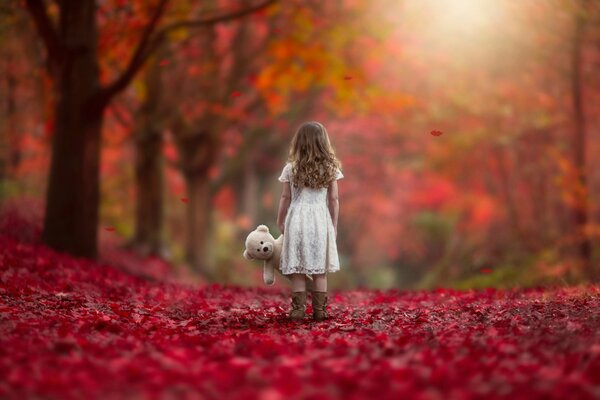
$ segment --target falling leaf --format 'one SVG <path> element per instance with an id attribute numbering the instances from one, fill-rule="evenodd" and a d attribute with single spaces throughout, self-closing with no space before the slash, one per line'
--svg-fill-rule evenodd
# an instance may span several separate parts
<path id="1" fill-rule="evenodd" d="M 187 203 L 189 202 L 189 199 L 185 197 L 182 197 L 180 200 L 182 201 L 180 202 Z"/>
<path id="2" fill-rule="evenodd" d="M 238 97 L 242 94 L 238 91 L 235 91 L 231 93 L 231 96 L 234 97 Z"/>
<path id="3" fill-rule="evenodd" d="M 350 76 L 344 76 L 344 80 L 350 80 L 353 78 Z"/>
<path id="4" fill-rule="evenodd" d="M 442 135 L 442 132 L 438 130 L 433 130 L 432 132 L 431 130 L 431 135 L 435 136 L 439 136 Z"/>
<path id="5" fill-rule="evenodd" d="M 168 65 L 169 64 L 169 60 L 165 59 L 164 59 L 159 62 L 159 66 L 163 67 Z"/>
<path id="6" fill-rule="evenodd" d="M 111 232 L 115 231 L 115 228 L 111 226 L 112 227 L 105 227 L 105 230 Z"/>

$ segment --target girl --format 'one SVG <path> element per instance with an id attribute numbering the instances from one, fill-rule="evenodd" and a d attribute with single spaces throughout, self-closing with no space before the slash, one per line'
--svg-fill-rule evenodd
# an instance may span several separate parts
<path id="1" fill-rule="evenodd" d="M 289 150 L 288 160 L 278 180 L 283 182 L 283 191 L 281 196 L 277 221 L 280 231 L 284 234 L 280 268 L 283 275 L 292 275 L 292 308 L 288 315 L 291 320 L 300 320 L 304 318 L 306 305 L 306 285 L 305 274 L 312 274 L 315 288 L 312 292 L 313 318 L 318 321 L 328 318 L 326 311 L 327 299 L 327 273 L 340 270 L 336 243 L 339 208 L 337 180 L 344 177 L 340 169 L 341 165 L 330 143 L 327 131 L 323 125 L 313 120 L 300 125 L 292 139 Z"/>

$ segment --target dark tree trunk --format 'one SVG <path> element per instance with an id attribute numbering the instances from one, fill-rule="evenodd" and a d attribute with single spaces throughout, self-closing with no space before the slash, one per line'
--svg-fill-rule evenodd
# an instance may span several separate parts
<path id="1" fill-rule="evenodd" d="M 526 238 L 520 223 L 521 219 L 518 212 L 516 188 L 517 183 L 511 170 L 512 165 L 507 165 L 505 154 L 510 157 L 512 149 L 508 148 L 496 147 L 492 151 L 496 158 L 498 167 L 499 179 L 499 188 L 504 198 L 508 218 L 508 222 L 512 238 L 512 243 L 519 252 L 526 246 L 527 242 Z"/>
<path id="2" fill-rule="evenodd" d="M 209 236 L 210 227 L 210 210 L 209 179 L 206 173 L 198 172 L 185 175 L 189 201 L 187 205 L 187 214 L 186 223 L 187 229 L 186 260 L 194 270 L 198 271 L 208 278 L 210 277 L 207 264 L 207 240 Z"/>
<path id="3" fill-rule="evenodd" d="M 6 67 L 4 81 L 5 85 L 0 88 L 5 94 L 3 98 L 2 110 L 5 117 L 1 120 L 0 129 L 0 197 L 4 195 L 4 190 L 3 186 L 6 180 L 12 178 L 20 163 L 21 154 L 16 135 L 17 124 L 16 119 L 16 99 L 17 79 L 14 72 L 13 58 L 9 52 L 5 60 Z"/>
<path id="4" fill-rule="evenodd" d="M 242 17 L 272 4 L 275 0 L 267 0 L 261 4 L 227 14 L 172 24 L 156 33 L 155 29 L 164 12 L 168 0 L 158 0 L 149 21 L 146 25 L 123 73 L 107 86 L 100 86 L 97 53 L 97 26 L 95 18 L 96 4 L 95 0 L 56 1 L 59 10 L 58 27 L 48 13 L 46 2 L 42 0 L 24 0 L 47 51 L 47 66 L 54 78 L 57 101 L 55 108 L 55 124 L 52 141 L 52 160 L 47 192 L 46 210 L 42 237 L 44 242 L 55 249 L 90 258 L 97 258 L 97 232 L 99 197 L 99 175 L 100 137 L 104 110 L 109 101 L 128 85 L 147 59 L 168 36 L 169 32 L 185 27 L 208 26 Z"/>
<path id="5" fill-rule="evenodd" d="M 575 129 L 573 141 L 574 159 L 575 168 L 577 175 L 578 191 L 576 195 L 577 201 L 573 211 L 573 219 L 577 244 L 577 251 L 583 268 L 588 274 L 589 278 L 595 281 L 600 278 L 598 270 L 592 263 L 592 247 L 590 238 L 586 231 L 586 227 L 589 221 L 589 217 L 587 193 L 588 189 L 585 152 L 586 146 L 586 124 L 583 107 L 582 64 L 582 53 L 584 20 L 581 12 L 577 12 L 575 18 L 574 32 L 572 46 L 571 75 L 571 84 Z M 583 11 L 586 1 L 582 0 L 578 3 L 581 9 L 575 11 Z"/>
<path id="6" fill-rule="evenodd" d="M 162 131 L 161 94 L 162 90 L 160 68 L 157 57 L 149 63 L 145 77 L 146 95 L 138 116 L 138 125 L 135 131 L 136 156 L 135 161 L 135 175 L 137 192 L 135 222 L 135 234 L 132 244 L 144 254 L 158 255 L 162 257 L 166 256 L 162 235 L 164 216 L 164 161 L 162 152 L 163 142 Z"/>
<path id="7" fill-rule="evenodd" d="M 7 127 L 8 149 L 8 175 L 14 174 L 18 168 L 21 160 L 21 150 L 18 145 L 17 132 L 16 112 L 17 104 L 16 94 L 17 86 L 17 79 L 15 75 L 15 70 L 11 59 L 9 58 L 6 78 L 7 88 Z"/>
<path id="8" fill-rule="evenodd" d="M 256 169 L 256 163 L 252 156 L 248 156 L 245 161 L 245 166 L 243 172 L 243 178 L 242 213 L 254 223 L 256 224 L 257 220 L 259 205 L 258 201 L 259 199 L 259 194 L 258 175 Z"/>
<path id="9" fill-rule="evenodd" d="M 98 220 L 100 135 L 105 104 L 98 102 L 99 72 L 96 51 L 97 36 L 95 18 L 95 3 L 91 0 L 82 0 L 62 5 L 59 38 L 64 47 L 63 55 L 56 65 L 55 74 L 56 95 L 58 100 L 55 109 L 55 122 L 52 139 L 52 158 L 47 193 L 44 227 L 42 236 L 44 243 L 55 249 L 68 252 L 75 255 L 96 258 L 97 254 L 96 244 Z"/>

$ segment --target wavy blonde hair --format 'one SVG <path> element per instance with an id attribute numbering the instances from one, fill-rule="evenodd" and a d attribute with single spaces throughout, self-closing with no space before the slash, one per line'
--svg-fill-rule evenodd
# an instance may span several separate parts
<path id="1" fill-rule="evenodd" d="M 320 188 L 327 187 L 335 178 L 338 168 L 341 168 L 341 163 L 338 159 L 330 142 L 326 128 L 321 123 L 314 121 L 309 121 L 301 124 L 296 131 L 291 141 L 289 149 L 288 160 L 292 165 L 292 174 L 291 181 L 295 187 L 301 187 Z"/>

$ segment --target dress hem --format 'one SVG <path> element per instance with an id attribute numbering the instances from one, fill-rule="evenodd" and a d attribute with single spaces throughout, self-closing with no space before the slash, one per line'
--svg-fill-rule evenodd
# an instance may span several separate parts
<path id="1" fill-rule="evenodd" d="M 299 269 L 295 269 L 289 270 L 285 272 L 281 271 L 282 275 L 301 274 L 311 274 L 309 275 L 317 274 L 330 273 L 337 272 L 341 269 L 339 268 L 341 267 L 333 265 L 328 268 L 323 270 L 315 270 Z"/>

